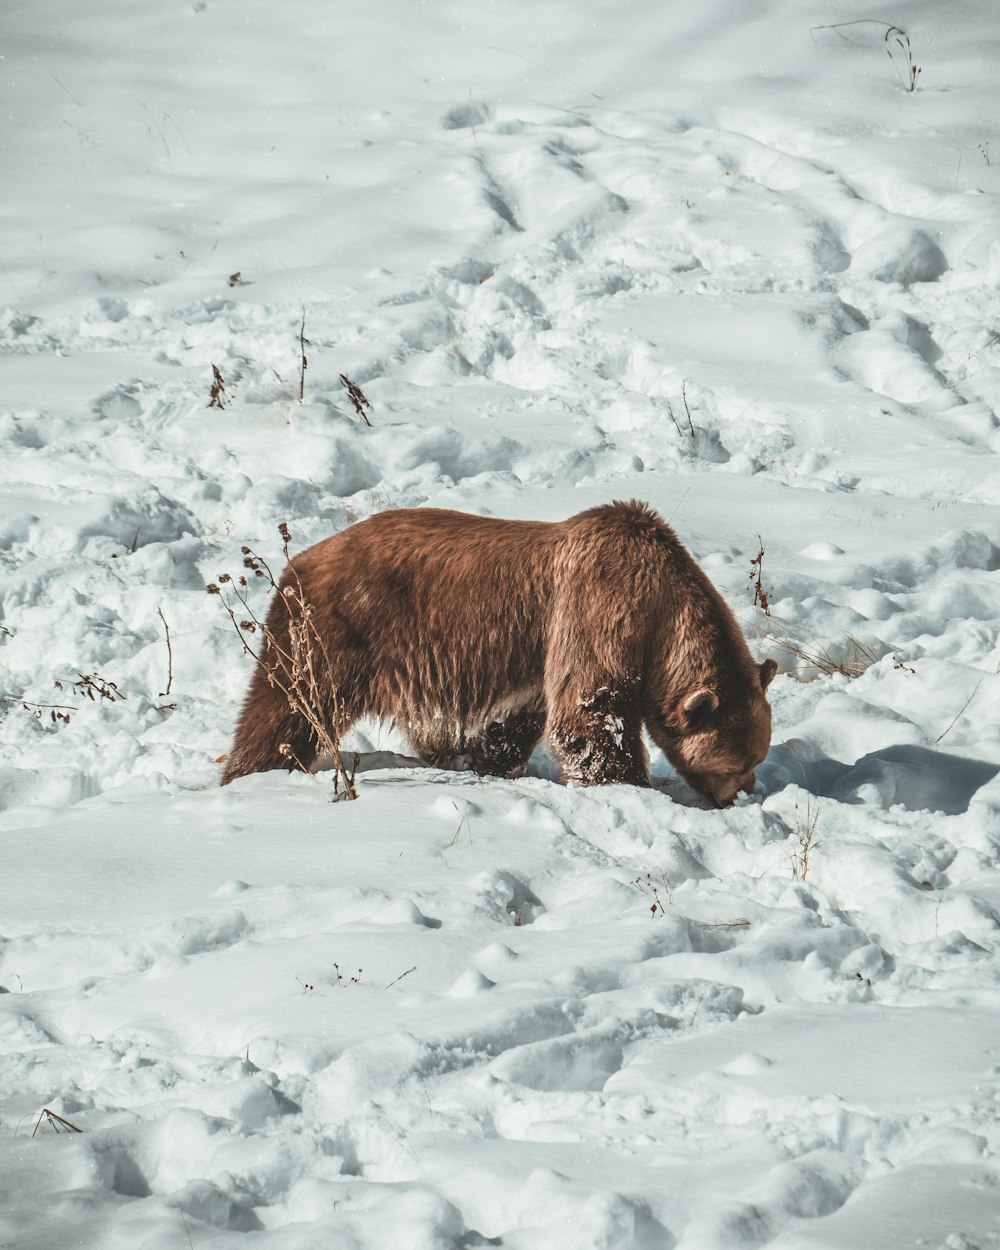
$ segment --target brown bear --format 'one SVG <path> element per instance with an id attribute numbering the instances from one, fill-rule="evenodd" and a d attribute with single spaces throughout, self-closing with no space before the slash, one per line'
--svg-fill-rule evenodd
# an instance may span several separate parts
<path id="1" fill-rule="evenodd" d="M 277 647 L 289 651 L 290 602 L 305 601 L 324 650 L 323 715 L 332 720 L 337 706 L 340 732 L 361 716 L 392 719 L 422 759 L 442 767 L 462 761 L 480 774 L 519 776 L 540 738 L 546 737 L 567 782 L 650 784 L 642 725 L 684 779 L 720 807 L 753 788 L 755 768 L 769 749 L 771 717 L 765 691 L 776 668 L 773 659 L 757 665 L 727 605 L 666 523 L 643 502 L 601 505 L 557 523 L 497 519 L 432 508 L 387 511 L 351 526 L 291 559 L 265 622 L 273 643 L 263 646 L 221 782 L 254 772 L 313 764 L 318 750 L 315 733 L 266 673 Z"/>

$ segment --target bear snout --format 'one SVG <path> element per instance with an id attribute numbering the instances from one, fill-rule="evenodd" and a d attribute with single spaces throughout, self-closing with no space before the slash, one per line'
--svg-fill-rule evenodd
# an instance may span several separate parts
<path id="1" fill-rule="evenodd" d="M 753 795 L 755 786 L 755 769 L 738 774 L 682 774 L 686 782 L 720 808 L 729 807 L 741 792 Z"/>

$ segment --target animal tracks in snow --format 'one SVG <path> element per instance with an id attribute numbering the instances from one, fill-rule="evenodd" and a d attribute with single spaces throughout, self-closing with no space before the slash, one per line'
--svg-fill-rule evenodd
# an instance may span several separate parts
<path id="1" fill-rule="evenodd" d="M 178 13 L 112 0 L 99 12 L 68 15 L 43 48 L 29 6 L 13 6 L 5 55 L 23 91 L 10 96 L 0 292 L 2 499 L 0 521 L 0 1171 L 13 1197 L 0 1214 L 0 1243 L 36 1250 L 64 1244 L 325 1246 L 543 1250 L 880 1250 L 906 1242 L 962 1250 L 996 1244 L 996 866 L 1000 819 L 998 489 L 1000 168 L 984 119 L 999 111 L 984 5 L 913 6 L 906 34 L 923 69 L 916 92 L 903 91 L 877 22 L 812 30 L 801 6 L 564 6 L 531 16 L 500 0 L 458 20 L 445 5 L 340 6 L 191 3 Z M 564 788 L 543 750 L 517 782 L 418 768 L 389 727 L 363 726 L 346 745 L 361 752 L 360 802 L 331 804 L 329 777 L 273 774 L 215 786 L 248 669 L 204 585 L 240 568 L 245 543 L 279 566 L 283 520 L 297 550 L 378 510 L 426 504 L 549 520 L 634 495 L 667 516 L 737 612 L 757 651 L 784 669 L 771 687 L 776 737 L 755 794 L 724 812 L 706 810 L 653 751 L 654 790 Z M 46 1105 L 84 1132 L 28 1136 Z M 89 700 L 74 684 L 97 675 L 126 697 Z M 341 375 L 364 390 L 372 426 L 359 422 Z M 227 407 L 208 407 L 217 368 Z"/>

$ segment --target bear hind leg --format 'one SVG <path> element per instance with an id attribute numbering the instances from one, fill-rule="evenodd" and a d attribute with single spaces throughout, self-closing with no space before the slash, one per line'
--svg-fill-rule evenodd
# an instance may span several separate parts
<path id="1" fill-rule="evenodd" d="M 284 692 L 269 683 L 263 671 L 259 667 L 253 675 L 247 697 L 237 727 L 232 748 L 226 761 L 220 783 L 224 785 L 241 776 L 282 768 L 291 771 L 300 767 L 308 771 L 319 752 L 314 732 L 304 717 L 294 712 Z"/>
<path id="2" fill-rule="evenodd" d="M 262 668 L 255 670 L 237 727 L 232 748 L 224 766 L 220 781 L 223 786 L 241 776 L 277 769 L 309 771 L 321 752 L 322 744 L 306 717 L 292 707 L 288 697 L 280 688 L 269 681 Z M 323 717 L 331 736 L 336 742 L 358 717 L 345 712 L 344 702 L 330 700 L 328 706 L 316 707 L 316 714 Z"/>

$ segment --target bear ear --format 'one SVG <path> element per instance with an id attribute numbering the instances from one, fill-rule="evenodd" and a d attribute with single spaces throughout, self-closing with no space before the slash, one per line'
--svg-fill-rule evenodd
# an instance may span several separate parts
<path id="1" fill-rule="evenodd" d="M 759 670 L 761 687 L 766 690 L 775 674 L 777 670 L 777 662 L 773 659 L 768 659 L 761 664 Z"/>
<path id="2" fill-rule="evenodd" d="M 686 696 L 681 705 L 681 711 L 684 729 L 689 731 L 696 728 L 713 712 L 719 707 L 719 698 L 713 690 L 706 688 L 701 688 Z"/>

